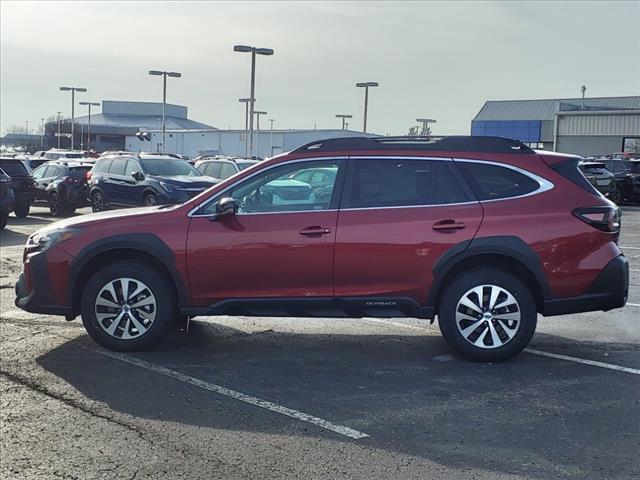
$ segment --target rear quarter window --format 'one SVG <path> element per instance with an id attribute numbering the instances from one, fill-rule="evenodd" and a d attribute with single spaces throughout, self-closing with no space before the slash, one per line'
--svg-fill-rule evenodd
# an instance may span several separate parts
<path id="1" fill-rule="evenodd" d="M 479 200 L 490 200 L 510 198 L 526 195 L 535 191 L 540 188 L 540 183 L 524 174 L 504 166 L 464 161 L 456 161 L 455 163 L 460 169 Z"/>
<path id="2" fill-rule="evenodd" d="M 18 160 L 0 160 L 0 167 L 7 175 L 12 176 L 23 176 L 29 174 L 26 168 L 22 162 Z"/>

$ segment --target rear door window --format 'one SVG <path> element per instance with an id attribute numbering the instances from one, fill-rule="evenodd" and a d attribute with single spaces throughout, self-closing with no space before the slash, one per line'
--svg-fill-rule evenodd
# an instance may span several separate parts
<path id="1" fill-rule="evenodd" d="M 221 177 L 219 178 L 225 179 L 233 175 L 238 172 L 237 171 L 233 164 L 227 163 L 223 163 L 221 169 Z"/>
<path id="2" fill-rule="evenodd" d="M 210 162 L 209 167 L 207 175 L 217 178 L 222 178 L 221 176 L 222 164 L 221 162 Z"/>
<path id="3" fill-rule="evenodd" d="M 109 168 L 109 173 L 113 175 L 124 175 L 126 166 L 127 159 L 123 158 L 114 158 Z"/>
<path id="4" fill-rule="evenodd" d="M 516 197 L 522 196 L 530 193 L 540 188 L 540 184 L 535 180 L 524 174 L 510 168 L 498 165 L 483 163 L 464 161 L 456 161 L 456 165 L 460 168 L 469 184 L 479 200 L 491 200 Z"/>
<path id="5" fill-rule="evenodd" d="M 346 190 L 341 208 L 361 208 L 433 205 L 461 203 L 469 200 L 451 167 L 450 162 L 437 160 L 410 160 L 389 158 L 379 159 L 353 160 L 349 167 Z"/>

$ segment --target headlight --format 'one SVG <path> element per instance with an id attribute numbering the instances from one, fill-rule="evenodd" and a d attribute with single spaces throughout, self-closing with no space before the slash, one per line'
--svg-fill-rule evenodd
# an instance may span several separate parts
<path id="1" fill-rule="evenodd" d="M 56 228 L 51 230 L 39 231 L 31 235 L 28 239 L 25 248 L 25 255 L 32 252 L 39 251 L 45 252 L 55 245 L 71 238 L 81 230 L 77 228 Z"/>
<path id="2" fill-rule="evenodd" d="M 162 182 L 159 182 L 162 187 L 163 188 L 168 192 L 172 192 L 177 189 L 176 188 L 174 185 Z"/>

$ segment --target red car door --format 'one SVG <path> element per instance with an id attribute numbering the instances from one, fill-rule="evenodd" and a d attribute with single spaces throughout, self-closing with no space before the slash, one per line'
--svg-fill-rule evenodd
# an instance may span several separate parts
<path id="1" fill-rule="evenodd" d="M 365 158 L 351 157 L 338 220 L 335 253 L 335 297 L 370 297 L 411 299 L 424 306 L 433 279 L 432 272 L 434 264 L 451 247 L 474 237 L 482 220 L 482 207 L 477 201 L 472 200 L 449 159 L 411 159 L 395 157 Z"/>
<path id="2" fill-rule="evenodd" d="M 187 242 L 187 265 L 193 305 L 208 306 L 223 300 L 239 299 L 292 298 L 331 298 L 333 294 L 333 258 L 337 219 L 337 207 L 341 175 L 329 177 L 333 183 L 327 187 L 334 192 L 330 198 L 317 198 L 309 184 L 291 178 L 305 168 L 328 168 L 342 172 L 346 161 L 337 159 L 324 161 L 310 160 L 298 160 L 262 170 L 222 191 L 191 219 Z M 233 197 L 240 204 L 238 213 L 211 221 L 218 201 L 226 197 Z"/>

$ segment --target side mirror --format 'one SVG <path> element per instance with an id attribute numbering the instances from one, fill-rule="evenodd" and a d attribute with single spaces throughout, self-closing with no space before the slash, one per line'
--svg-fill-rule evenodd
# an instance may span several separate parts
<path id="1" fill-rule="evenodd" d="M 225 216 L 234 215 L 237 213 L 239 207 L 235 199 L 228 197 L 223 197 L 218 203 L 216 207 L 216 218 Z"/>
<path id="2" fill-rule="evenodd" d="M 130 175 L 135 179 L 135 180 L 140 181 L 144 180 L 145 177 L 144 176 L 141 172 L 135 171 Z"/>

